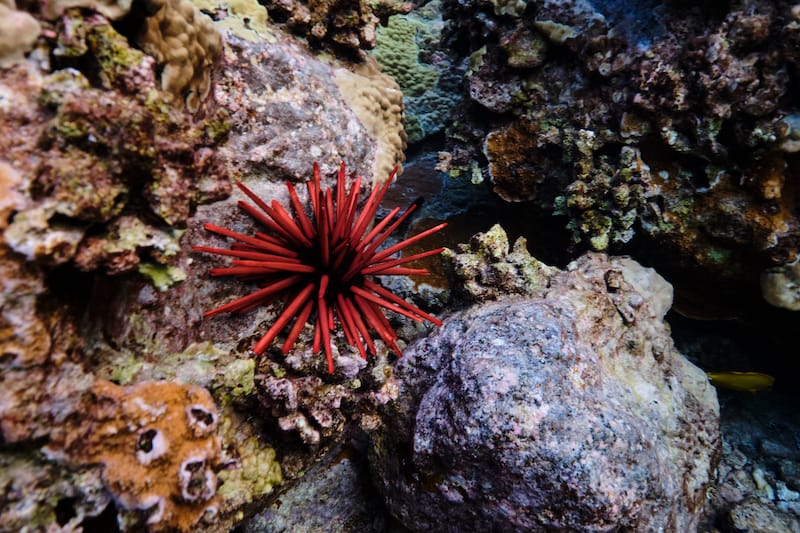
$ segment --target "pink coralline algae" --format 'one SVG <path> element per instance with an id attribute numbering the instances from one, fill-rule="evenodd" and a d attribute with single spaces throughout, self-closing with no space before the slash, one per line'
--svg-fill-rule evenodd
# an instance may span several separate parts
<path id="1" fill-rule="evenodd" d="M 234 276 L 243 281 L 259 283 L 260 289 L 205 313 L 206 318 L 223 312 L 244 313 L 285 296 L 284 307 L 275 322 L 254 347 L 256 355 L 264 353 L 274 339 L 295 319 L 282 346 L 282 352 L 287 355 L 315 310 L 313 351 L 318 352 L 324 345 L 329 373 L 334 371 L 330 334 L 337 320 L 349 344 L 357 348 L 362 357 L 377 353 L 370 333 L 372 329 L 398 356 L 403 354 L 395 341 L 399 338 L 380 308 L 387 309 L 420 322 L 427 321 L 440 326 L 440 321 L 371 280 L 371 276 L 427 274 L 426 270 L 402 266 L 412 261 L 441 253 L 442 248 L 394 259 L 393 255 L 419 240 L 444 228 L 447 224 L 440 224 L 380 251 L 377 250 L 416 208 L 414 203 L 400 215 L 397 207 L 369 230 L 380 204 L 394 177 L 394 171 L 382 185 L 375 187 L 361 211 L 357 206 L 362 177 L 358 176 L 347 191 L 345 164 L 340 165 L 335 191 L 321 186 L 319 168 L 315 162 L 312 181 L 306 182 L 312 217 L 308 216 L 293 185 L 287 182 L 294 218 L 274 199 L 270 206 L 242 183 L 236 184 L 258 208 L 243 200 L 237 205 L 272 234 L 258 232 L 250 237 L 210 223 L 204 225 L 208 231 L 235 240 L 230 249 L 195 245 L 195 251 L 233 257 L 232 266 L 211 269 L 211 276 Z"/>

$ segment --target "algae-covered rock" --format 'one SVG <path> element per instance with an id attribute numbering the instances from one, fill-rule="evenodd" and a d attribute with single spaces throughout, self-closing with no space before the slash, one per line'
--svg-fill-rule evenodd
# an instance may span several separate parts
<path id="1" fill-rule="evenodd" d="M 279 501 L 242 523 L 242 531 L 249 533 L 277 533 L 283 531 L 329 531 L 375 533 L 386 531 L 387 516 L 366 478 L 366 464 L 357 451 L 337 447 L 327 452 L 321 460 L 306 472 L 298 482 L 280 494 Z"/>
<path id="2" fill-rule="evenodd" d="M 489 231 L 473 236 L 468 245 L 460 245 L 457 251 L 446 249 L 443 254 L 443 259 L 454 279 L 452 285 L 457 296 L 468 300 L 481 302 L 512 294 L 527 295 L 535 294 L 547 285 L 549 277 L 555 270 L 531 256 L 527 249 L 525 239 L 520 237 L 510 249 L 507 234 L 500 225 L 494 225 Z"/>

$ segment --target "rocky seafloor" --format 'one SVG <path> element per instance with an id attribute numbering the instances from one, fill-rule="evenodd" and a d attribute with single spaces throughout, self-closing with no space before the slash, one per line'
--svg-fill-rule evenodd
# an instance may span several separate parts
<path id="1" fill-rule="evenodd" d="M 800 3 L 759 0 L 729 2 L 542 0 L 339 1 L 87 0 L 0 0 L 0 511 L 0 531 L 665 531 L 800 532 L 800 417 L 798 413 L 796 335 L 800 305 Z M 359 318 L 337 299 L 326 312 L 322 294 L 284 315 L 305 318 L 277 332 L 278 341 L 257 347 L 294 296 L 206 318 L 205 312 L 276 282 L 271 276 L 234 279 L 213 275 L 227 260 L 194 249 L 231 245 L 215 226 L 246 234 L 264 230 L 286 246 L 304 239 L 257 221 L 236 205 L 250 200 L 237 181 L 267 202 L 265 213 L 286 211 L 306 236 L 305 218 L 333 241 L 344 237 L 333 221 L 356 219 L 397 164 L 401 171 L 375 213 L 376 234 L 409 205 L 415 207 L 380 250 L 445 221 L 449 226 L 402 250 L 430 275 L 383 266 L 356 278 L 356 285 L 398 295 L 384 317 L 349 291 L 347 274 L 330 285 L 353 302 Z M 318 162 L 322 187 L 336 187 L 340 161 L 363 179 L 363 191 L 315 198 L 306 184 Z M 245 258 L 258 245 L 240 240 L 231 252 Z M 713 387 L 706 372 L 721 373 L 729 389 Z M 337 214 L 319 217 L 326 200 Z M 362 359 L 358 339 L 375 354 Z M 358 235 L 372 234 L 366 215 Z"/>

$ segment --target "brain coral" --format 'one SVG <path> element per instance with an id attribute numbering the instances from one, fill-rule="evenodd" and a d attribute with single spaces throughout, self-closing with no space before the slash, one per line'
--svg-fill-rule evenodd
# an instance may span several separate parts
<path id="1" fill-rule="evenodd" d="M 382 69 L 396 79 L 406 95 L 417 96 L 435 87 L 439 77 L 438 71 L 430 65 L 422 64 L 419 59 L 420 48 L 417 42 L 417 34 L 425 30 L 424 24 L 420 21 L 414 21 L 404 16 L 394 16 L 389 19 L 387 27 L 379 29 L 379 46 L 374 50 L 373 54 L 381 65 Z"/>

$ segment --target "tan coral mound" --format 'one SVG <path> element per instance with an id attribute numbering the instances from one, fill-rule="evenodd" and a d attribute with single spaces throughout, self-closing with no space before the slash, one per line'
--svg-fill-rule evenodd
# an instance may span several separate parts
<path id="1" fill-rule="evenodd" d="M 397 83 L 391 76 L 382 73 L 373 58 L 368 58 L 355 73 L 341 68 L 336 71 L 335 81 L 343 97 L 356 114 L 359 120 L 369 133 L 378 142 L 372 176 L 388 176 L 394 167 L 404 161 L 404 152 L 408 141 L 403 125 L 403 95 Z"/>
<path id="2" fill-rule="evenodd" d="M 151 15 L 146 19 L 146 27 L 139 38 L 139 44 L 148 54 L 152 55 L 163 69 L 161 76 L 161 89 L 176 98 L 183 98 L 189 111 L 196 111 L 209 94 L 212 86 L 213 67 L 222 55 L 222 41 L 211 20 L 194 7 L 190 2 L 183 0 L 146 0 L 146 8 Z"/>
<path id="3" fill-rule="evenodd" d="M 24 54 L 32 48 L 38 37 L 41 28 L 39 24 L 32 16 L 25 12 L 16 10 L 13 0 L 9 0 L 6 2 L 0 1 L 0 68 L 6 68 L 21 60 Z"/>

